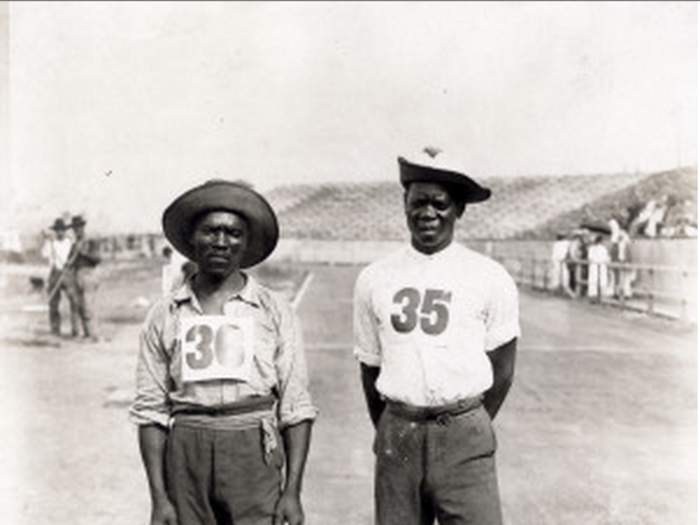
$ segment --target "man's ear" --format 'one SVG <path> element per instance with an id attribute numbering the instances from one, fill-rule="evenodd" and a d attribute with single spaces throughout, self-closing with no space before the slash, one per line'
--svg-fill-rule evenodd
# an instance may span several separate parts
<path id="1" fill-rule="evenodd" d="M 455 206 L 456 204 L 456 214 L 457 218 L 461 218 L 465 211 L 466 207 L 466 203 L 464 200 L 460 199 L 460 200 L 456 201 Z"/>

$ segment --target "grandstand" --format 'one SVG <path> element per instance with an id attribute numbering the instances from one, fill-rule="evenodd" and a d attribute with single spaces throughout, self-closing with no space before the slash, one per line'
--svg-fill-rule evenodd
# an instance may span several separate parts
<path id="1" fill-rule="evenodd" d="M 548 254 L 548 243 L 553 240 L 558 232 L 570 232 L 585 222 L 604 222 L 608 219 L 638 213 L 648 200 L 669 198 L 667 219 L 697 227 L 697 168 L 687 168 L 650 174 L 636 173 L 630 174 L 502 177 L 485 177 L 480 180 L 493 190 L 493 197 L 485 203 L 469 207 L 464 217 L 457 223 L 456 240 L 469 243 L 477 250 L 489 250 L 487 244 L 502 241 L 529 241 L 540 242 L 534 253 L 530 247 L 525 256 Z M 397 181 L 308 184 L 298 183 L 279 186 L 265 193 L 278 215 L 282 241 L 294 243 L 288 250 L 278 249 L 278 255 L 288 256 L 305 244 L 313 251 L 323 247 L 316 260 L 322 260 L 329 244 L 342 240 L 344 254 L 331 256 L 326 262 L 366 262 L 375 258 L 379 252 L 373 251 L 361 256 L 351 256 L 359 251 L 366 251 L 368 244 L 386 244 L 406 241 L 408 235 L 404 219 L 401 189 Z M 106 258 L 148 257 L 160 254 L 165 242 L 161 232 L 151 233 L 111 235 L 100 237 L 101 247 Z M 22 260 L 39 262 L 40 236 L 32 235 L 23 240 Z M 668 235 L 675 237 L 695 235 Z"/>
<path id="2" fill-rule="evenodd" d="M 628 174 L 552 176 L 536 176 L 512 178 L 493 177 L 480 180 L 493 190 L 493 198 L 481 205 L 470 207 L 458 225 L 456 235 L 457 240 L 480 240 L 553 239 L 558 231 L 571 231 L 585 221 L 596 220 L 604 222 L 614 216 L 623 218 L 623 222 L 629 223 L 635 214 L 649 199 L 668 200 L 684 208 L 679 218 L 697 226 L 697 169 L 688 168 L 649 174 L 638 173 Z M 396 182 L 349 183 L 308 184 L 285 185 L 271 190 L 267 196 L 279 215 L 282 238 L 347 241 L 389 241 L 406 239 L 406 232 L 402 204 L 402 192 Z"/>

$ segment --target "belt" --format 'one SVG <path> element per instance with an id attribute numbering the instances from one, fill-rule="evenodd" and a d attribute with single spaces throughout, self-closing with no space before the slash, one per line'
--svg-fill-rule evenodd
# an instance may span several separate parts
<path id="1" fill-rule="evenodd" d="M 276 400 L 274 395 L 247 398 L 234 403 L 215 406 L 199 406 L 189 405 L 179 406 L 173 409 L 171 419 L 171 426 L 179 426 L 200 429 L 207 429 L 215 431 L 238 431 L 256 428 L 260 428 L 264 453 L 265 463 L 270 464 L 273 452 L 277 447 L 277 421 L 275 413 L 272 409 Z"/>
<path id="2" fill-rule="evenodd" d="M 451 418 L 474 410 L 480 407 L 482 403 L 482 396 L 466 398 L 456 402 L 445 405 L 433 407 L 419 407 L 395 401 L 387 400 L 386 408 L 391 413 L 401 418 L 416 422 L 436 422 L 442 424 L 448 424 Z"/>
<path id="3" fill-rule="evenodd" d="M 245 398 L 236 402 L 227 404 L 210 406 L 194 405 L 179 405 L 172 408 L 171 416 L 186 415 L 209 416 L 231 416 L 251 413 L 252 412 L 271 410 L 276 400 L 275 396 L 271 394 L 270 395 Z"/>

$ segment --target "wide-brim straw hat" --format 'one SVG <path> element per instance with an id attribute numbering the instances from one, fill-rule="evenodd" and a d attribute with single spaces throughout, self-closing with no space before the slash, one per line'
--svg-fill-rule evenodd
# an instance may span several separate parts
<path id="1" fill-rule="evenodd" d="M 74 228 L 85 226 L 87 223 L 84 218 L 80 215 L 79 215 L 72 217 L 71 227 Z"/>
<path id="2" fill-rule="evenodd" d="M 49 228 L 55 231 L 63 231 L 68 229 L 69 227 L 61 218 L 57 218 L 54 222 L 54 224 Z"/>
<path id="3" fill-rule="evenodd" d="M 194 260 L 194 248 L 191 243 L 191 234 L 196 220 L 203 214 L 214 211 L 227 211 L 235 213 L 245 218 L 248 224 L 248 242 L 246 251 L 242 259 L 241 268 L 251 267 L 265 260 L 276 247 L 279 236 L 279 229 L 275 212 L 265 198 L 244 183 L 221 180 L 210 180 L 184 193 L 174 200 L 164 211 L 162 219 L 163 230 L 167 239 L 178 251 L 191 260 Z"/>
<path id="4" fill-rule="evenodd" d="M 475 203 L 482 202 L 490 198 L 492 193 L 490 189 L 481 185 L 469 176 L 457 161 L 444 155 L 437 148 L 425 148 L 419 154 L 411 158 L 398 157 L 401 183 L 405 189 L 413 182 L 428 182 L 448 185 L 456 191 L 465 203 Z"/>

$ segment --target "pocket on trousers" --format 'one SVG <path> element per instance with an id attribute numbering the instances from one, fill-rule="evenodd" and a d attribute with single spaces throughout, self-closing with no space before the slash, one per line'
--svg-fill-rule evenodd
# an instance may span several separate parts
<path id="1" fill-rule="evenodd" d="M 460 448 L 468 455 L 468 459 L 493 455 L 497 448 L 497 444 L 496 437 L 491 418 L 483 407 L 479 407 L 478 409 L 458 417 L 452 422 L 460 427 L 459 437 L 459 443 L 454 444 Z"/>

